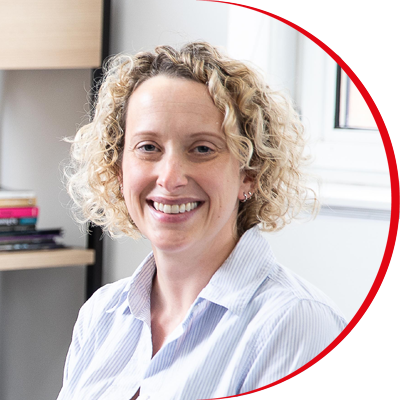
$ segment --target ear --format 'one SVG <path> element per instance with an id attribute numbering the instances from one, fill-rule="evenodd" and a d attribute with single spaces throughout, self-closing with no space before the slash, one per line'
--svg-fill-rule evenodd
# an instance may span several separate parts
<path id="1" fill-rule="evenodd" d="M 241 182 L 238 195 L 239 200 L 244 200 L 245 198 L 244 194 L 248 195 L 249 197 L 249 193 L 253 194 L 255 185 L 254 184 L 254 178 L 253 178 L 244 172 L 242 172 L 241 177 Z"/>

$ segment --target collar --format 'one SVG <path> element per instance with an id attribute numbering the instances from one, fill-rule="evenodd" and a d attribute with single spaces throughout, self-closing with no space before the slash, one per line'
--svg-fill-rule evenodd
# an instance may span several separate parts
<path id="1" fill-rule="evenodd" d="M 229 256 L 212 277 L 208 284 L 200 293 L 195 303 L 200 302 L 204 299 L 224 307 L 234 313 L 239 315 L 250 301 L 254 294 L 270 273 L 272 268 L 276 261 L 269 244 L 262 235 L 258 226 L 255 226 L 244 233 Z M 125 304 L 124 311 L 128 306 L 131 312 L 136 318 L 150 323 L 150 296 L 154 274 L 157 269 L 152 251 L 136 270 L 121 294 L 118 303 L 106 312 L 111 312 Z"/>
<path id="2" fill-rule="evenodd" d="M 128 309 L 136 318 L 147 321 L 150 307 L 150 296 L 153 278 L 156 268 L 154 257 L 152 251 L 143 261 L 128 280 L 118 297 L 118 300 L 110 307 L 106 309 L 107 314 L 114 312 L 118 309 L 124 314 Z"/>
<path id="3" fill-rule="evenodd" d="M 251 300 L 257 290 L 271 272 L 272 268 L 276 261 L 269 244 L 262 235 L 258 226 L 254 226 L 243 234 L 233 251 L 222 265 L 215 273 L 208 284 L 201 292 L 199 296 L 212 302 L 218 304 L 239 315 Z"/>

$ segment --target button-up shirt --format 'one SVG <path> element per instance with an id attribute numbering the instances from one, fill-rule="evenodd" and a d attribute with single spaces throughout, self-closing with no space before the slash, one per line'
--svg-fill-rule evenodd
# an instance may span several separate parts
<path id="1" fill-rule="evenodd" d="M 268 243 L 256 225 L 243 235 L 230 255 L 200 293 L 188 311 L 184 319 L 166 339 L 162 347 L 153 357 L 151 329 L 150 296 L 156 266 L 153 254 L 149 255 L 131 277 L 102 287 L 81 308 L 73 333 L 72 343 L 67 356 L 63 385 L 58 400 L 129 400 L 140 389 L 139 399 L 186 400 L 205 399 L 239 394 L 264 386 L 285 376 L 307 363 L 332 342 L 347 324 L 332 302 L 316 288 L 277 263 Z"/>

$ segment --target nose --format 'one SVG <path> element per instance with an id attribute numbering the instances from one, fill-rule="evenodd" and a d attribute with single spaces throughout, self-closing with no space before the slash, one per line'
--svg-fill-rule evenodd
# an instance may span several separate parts
<path id="1" fill-rule="evenodd" d="M 157 185 L 162 187 L 168 192 L 172 193 L 181 188 L 187 185 L 188 179 L 186 173 L 186 165 L 183 157 L 176 154 L 164 154 L 162 161 L 158 164 L 158 172 Z"/>

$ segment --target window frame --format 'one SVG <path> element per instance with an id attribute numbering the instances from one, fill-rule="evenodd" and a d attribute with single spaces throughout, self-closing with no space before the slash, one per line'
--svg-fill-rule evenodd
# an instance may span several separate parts
<path id="1" fill-rule="evenodd" d="M 377 127 L 371 128 L 366 128 L 346 126 L 341 126 L 340 121 L 342 117 L 341 115 L 342 107 L 347 111 L 348 103 L 344 108 L 341 103 L 342 97 L 342 72 L 345 73 L 342 69 L 340 65 L 337 65 L 336 82 L 336 92 L 335 113 L 334 128 L 337 129 L 362 130 L 368 131 L 379 132 Z M 347 80 L 346 84 L 349 80 L 351 82 L 350 78 L 346 75 Z M 350 99 L 346 98 L 347 102 Z"/>
<path id="2" fill-rule="evenodd" d="M 387 159 L 382 140 L 378 130 L 365 129 L 337 128 L 336 123 L 337 91 L 337 75 L 338 71 L 336 62 L 313 42 L 299 34 L 299 58 L 298 69 L 299 89 L 296 100 L 300 113 L 311 143 L 310 155 L 315 159 L 311 167 L 311 172 L 318 176 L 322 183 L 320 191 L 324 204 L 345 207 L 367 208 L 385 210 L 390 210 L 390 180 Z"/>

